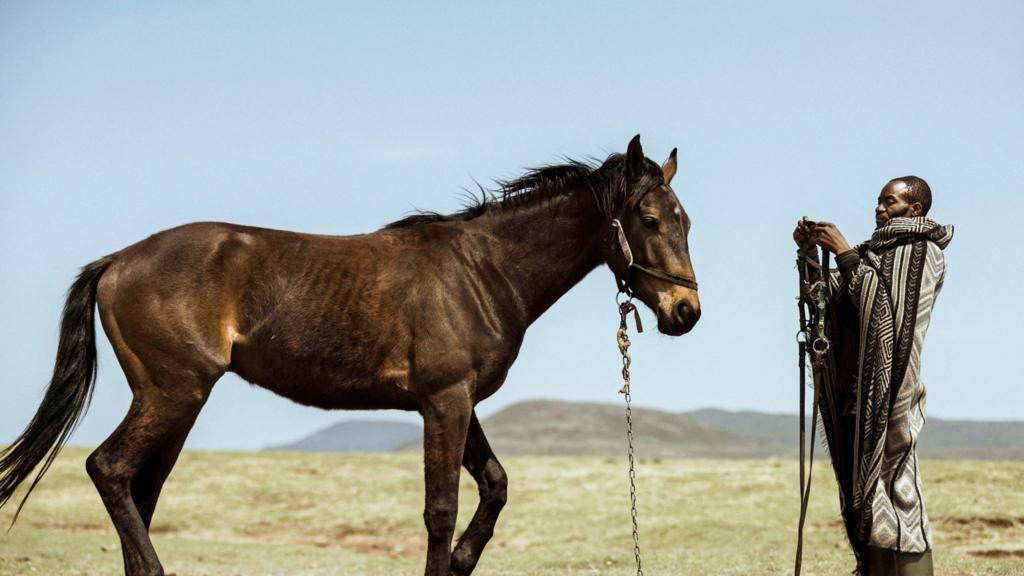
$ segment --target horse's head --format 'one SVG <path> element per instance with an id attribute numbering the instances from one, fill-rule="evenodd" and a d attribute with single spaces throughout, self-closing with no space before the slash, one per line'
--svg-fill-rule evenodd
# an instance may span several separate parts
<path id="1" fill-rule="evenodd" d="M 623 199 L 611 217 L 606 260 L 621 286 L 630 291 L 657 314 L 659 332 L 675 336 L 689 332 L 700 318 L 700 308 L 695 277 L 689 254 L 688 237 L 691 221 L 670 185 L 676 170 L 676 150 L 672 151 L 662 167 L 645 157 L 637 134 L 630 142 L 622 164 Z"/>

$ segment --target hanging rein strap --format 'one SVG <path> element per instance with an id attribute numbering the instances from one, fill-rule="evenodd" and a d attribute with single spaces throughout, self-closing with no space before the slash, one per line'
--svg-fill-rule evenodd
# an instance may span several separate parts
<path id="1" fill-rule="evenodd" d="M 825 359 L 830 347 L 826 329 L 827 305 L 829 298 L 829 253 L 823 250 L 821 265 L 802 251 L 798 250 L 797 264 L 800 280 L 800 294 L 798 301 L 800 316 L 800 331 L 798 335 L 799 361 L 800 433 L 800 510 L 794 576 L 801 576 L 803 545 L 803 534 L 810 495 L 815 440 L 819 407 L 818 400 L 819 391 L 825 384 Z M 806 400 L 806 356 L 813 352 L 813 370 L 814 384 L 813 391 L 810 446 L 805 476 Z M 820 279 L 810 284 L 807 269 L 808 265 L 820 270 Z"/>
<path id="2" fill-rule="evenodd" d="M 674 275 L 665 271 L 645 266 L 635 262 L 633 254 L 619 219 L 612 219 L 611 223 L 619 245 L 627 264 L 626 270 L 624 274 L 625 278 L 621 278 L 616 274 L 616 280 L 620 291 L 629 295 L 633 294 L 630 284 L 632 270 L 636 269 L 644 273 L 659 279 L 694 290 L 698 289 L 697 281 L 693 278 Z"/>

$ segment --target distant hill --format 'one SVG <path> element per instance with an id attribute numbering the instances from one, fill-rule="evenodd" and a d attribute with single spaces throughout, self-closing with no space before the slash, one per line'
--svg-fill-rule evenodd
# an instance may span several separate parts
<path id="1" fill-rule="evenodd" d="M 929 418 L 919 440 L 919 453 L 922 458 L 938 459 L 1024 460 L 1024 421 L 972 421 Z M 689 417 L 709 427 L 746 437 L 758 437 L 768 442 L 796 447 L 799 435 L 799 419 L 797 415 L 773 414 L 749 411 L 734 412 L 716 409 L 706 409 L 684 413 Z M 808 407 L 808 423 L 810 418 Z"/>
<path id="2" fill-rule="evenodd" d="M 678 413 L 636 407 L 633 411 L 634 431 L 639 455 L 645 458 L 687 457 L 728 458 L 796 457 L 798 451 L 799 420 L 797 415 L 709 409 Z M 620 456 L 625 448 L 624 410 L 621 405 L 537 400 L 514 404 L 483 420 L 482 425 L 497 455 L 571 455 Z M 920 441 L 921 457 L 938 459 L 1024 460 L 1024 421 L 994 422 L 947 420 L 930 418 Z M 273 447 L 269 449 L 314 452 L 366 452 L 420 449 L 422 433 L 419 425 L 398 422 L 344 421 L 291 444 Z"/>
<path id="3" fill-rule="evenodd" d="M 264 448 L 269 451 L 324 452 L 390 452 L 412 443 L 419 443 L 422 433 L 421 425 L 402 422 L 384 421 L 351 420 L 341 422 L 325 428 L 295 442 Z"/>
<path id="4" fill-rule="evenodd" d="M 496 454 L 521 455 L 572 455 L 617 456 L 623 454 L 625 447 L 625 429 L 624 410 L 621 405 L 576 403 L 548 401 L 527 401 L 510 406 L 483 421 L 482 425 Z M 640 456 L 647 457 L 748 458 L 786 454 L 786 447 L 755 437 L 740 435 L 727 430 L 709 427 L 685 415 L 644 408 L 633 408 L 634 433 Z"/>

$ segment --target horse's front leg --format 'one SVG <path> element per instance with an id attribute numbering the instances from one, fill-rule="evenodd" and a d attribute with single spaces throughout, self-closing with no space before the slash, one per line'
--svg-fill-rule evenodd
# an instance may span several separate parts
<path id="1" fill-rule="evenodd" d="M 491 449 L 476 415 L 474 411 L 469 425 L 463 459 L 463 464 L 477 482 L 480 500 L 475 514 L 452 554 L 451 574 L 455 576 L 468 576 L 474 569 L 485 546 L 492 536 L 495 524 L 507 498 L 507 478 L 504 470 Z"/>
<path id="2" fill-rule="evenodd" d="M 468 426 L 471 418 L 473 404 L 468 384 L 460 384 L 433 394 L 425 400 L 422 410 L 424 421 L 425 501 L 424 519 L 428 533 L 426 576 L 448 576 L 450 568 L 451 546 L 458 510 L 459 479 Z"/>

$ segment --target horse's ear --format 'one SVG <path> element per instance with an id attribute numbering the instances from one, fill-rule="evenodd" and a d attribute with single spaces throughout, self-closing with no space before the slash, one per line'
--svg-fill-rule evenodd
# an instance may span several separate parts
<path id="1" fill-rule="evenodd" d="M 638 133 L 629 143 L 626 154 L 626 176 L 630 179 L 640 176 L 643 172 L 645 158 L 640 141 L 640 136 Z"/>
<path id="2" fill-rule="evenodd" d="M 664 184 L 668 185 L 670 184 L 677 171 L 677 149 L 674 147 L 669 156 L 662 166 Z"/>

